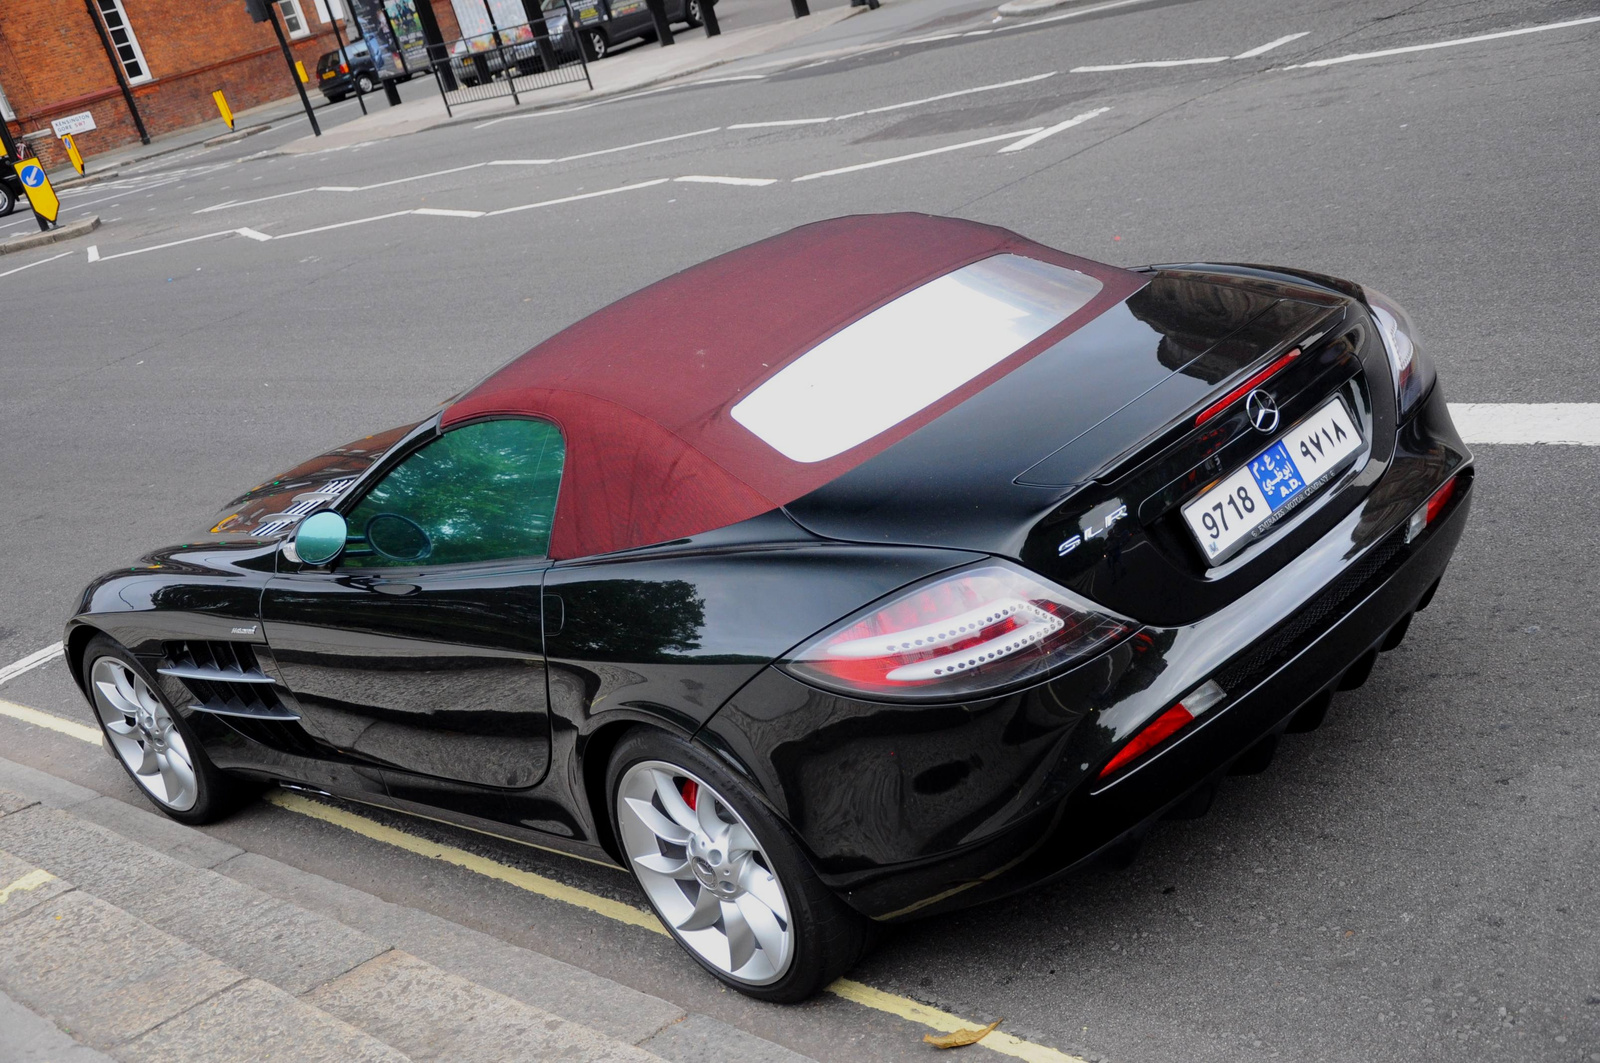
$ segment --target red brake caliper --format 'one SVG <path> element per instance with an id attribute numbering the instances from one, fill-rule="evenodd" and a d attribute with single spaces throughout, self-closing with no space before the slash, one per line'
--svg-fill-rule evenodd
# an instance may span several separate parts
<path id="1" fill-rule="evenodd" d="M 696 805 L 698 793 L 698 784 L 691 780 L 683 780 L 680 785 L 680 792 L 686 804 L 692 809 L 696 809 Z"/>

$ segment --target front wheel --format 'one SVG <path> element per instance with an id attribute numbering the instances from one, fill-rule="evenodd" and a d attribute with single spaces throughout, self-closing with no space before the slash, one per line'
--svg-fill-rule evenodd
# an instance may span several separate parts
<path id="1" fill-rule="evenodd" d="M 97 635 L 88 645 L 83 660 L 84 685 L 109 748 L 138 787 L 158 809 L 177 821 L 192 824 L 208 823 L 228 815 L 253 796 L 257 788 L 213 766 L 187 722 L 170 705 L 151 676 L 126 649 L 106 635 Z"/>
<path id="2" fill-rule="evenodd" d="M 608 776 L 613 825 L 627 863 L 665 927 L 701 966 L 728 986 L 757 999 L 786 1003 L 806 1000 L 848 969 L 866 951 L 867 922 L 848 908 L 821 883 L 789 831 L 744 784 L 692 744 L 658 731 L 641 729 L 624 738 L 613 755 Z"/>
<path id="3" fill-rule="evenodd" d="M 0 218 L 9 215 L 14 211 L 16 205 L 16 198 L 9 188 L 0 184 Z"/>
<path id="4" fill-rule="evenodd" d="M 590 30 L 585 32 L 584 39 L 587 44 L 589 54 L 587 58 L 591 61 L 599 60 L 609 54 L 609 44 L 606 36 L 601 30 Z"/>
<path id="5" fill-rule="evenodd" d="M 701 10 L 701 0 L 687 0 L 685 7 L 685 21 L 688 27 L 692 28 L 700 26 L 703 21 Z"/>
<path id="6" fill-rule="evenodd" d="M 376 89 L 376 83 L 373 78 L 363 74 L 357 78 L 356 85 L 361 94 L 370 94 Z"/>

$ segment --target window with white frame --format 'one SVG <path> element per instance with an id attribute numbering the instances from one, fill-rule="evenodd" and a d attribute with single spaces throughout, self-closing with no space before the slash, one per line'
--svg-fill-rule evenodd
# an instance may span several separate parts
<path id="1" fill-rule="evenodd" d="M 315 5 L 318 16 L 323 23 L 331 23 L 336 20 L 345 20 L 346 16 L 342 0 L 314 0 Z"/>
<path id="2" fill-rule="evenodd" d="M 299 0 L 278 0 L 278 4 L 285 28 L 290 38 L 303 38 L 311 33 L 300 6 Z"/>
<path id="3" fill-rule="evenodd" d="M 106 30 L 128 82 L 134 84 L 150 81 L 152 77 L 132 28 L 129 23 L 121 0 L 96 0 Z"/>

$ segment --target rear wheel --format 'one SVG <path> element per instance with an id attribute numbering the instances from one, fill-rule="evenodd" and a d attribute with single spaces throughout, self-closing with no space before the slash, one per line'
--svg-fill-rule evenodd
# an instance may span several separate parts
<path id="1" fill-rule="evenodd" d="M 0 183 L 0 217 L 9 215 L 14 211 L 16 204 L 16 198 L 10 189 Z"/>
<path id="2" fill-rule="evenodd" d="M 702 23 L 701 4 L 703 0 L 687 0 L 685 7 L 685 22 L 690 28 L 699 27 Z"/>
<path id="3" fill-rule="evenodd" d="M 356 83 L 358 90 L 363 94 L 371 93 L 375 90 L 376 84 L 373 78 L 363 73 L 357 78 Z"/>
<path id="4" fill-rule="evenodd" d="M 103 634 L 90 641 L 83 659 L 85 686 L 109 748 L 147 798 L 168 816 L 188 824 L 208 823 L 228 815 L 255 794 L 257 787 L 221 771 L 209 761 L 189 724 L 169 705 L 153 678 L 124 647 Z"/>
<path id="5" fill-rule="evenodd" d="M 743 783 L 689 743 L 658 731 L 638 730 L 623 739 L 614 753 L 607 778 L 613 824 L 627 863 L 664 926 L 701 966 L 727 985 L 754 998 L 793 1003 L 810 997 L 855 963 L 866 947 L 868 926 L 821 883 L 789 831 Z"/>
<path id="6" fill-rule="evenodd" d="M 584 37 L 587 46 L 588 54 L 587 58 L 591 61 L 602 59 L 609 54 L 609 43 L 605 33 L 597 29 L 592 29 L 585 32 Z"/>

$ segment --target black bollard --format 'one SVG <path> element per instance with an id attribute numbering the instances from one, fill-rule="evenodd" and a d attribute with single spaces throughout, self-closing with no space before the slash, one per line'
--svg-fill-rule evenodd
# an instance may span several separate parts
<path id="1" fill-rule="evenodd" d="M 707 37 L 713 37 L 721 34 L 720 26 L 715 13 L 715 0 L 699 0 L 701 15 Z"/>

